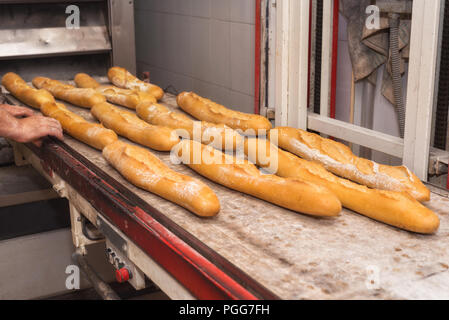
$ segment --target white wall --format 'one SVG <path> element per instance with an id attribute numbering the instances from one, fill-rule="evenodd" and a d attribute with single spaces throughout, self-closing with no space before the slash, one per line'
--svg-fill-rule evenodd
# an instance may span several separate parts
<path id="1" fill-rule="evenodd" d="M 253 113 L 254 107 L 254 65 L 255 21 L 255 0 L 135 0 L 136 45 L 137 65 L 138 73 L 145 71 L 150 71 L 151 81 L 165 88 L 169 85 L 174 86 L 178 91 L 189 90 L 205 96 L 236 110 Z"/>

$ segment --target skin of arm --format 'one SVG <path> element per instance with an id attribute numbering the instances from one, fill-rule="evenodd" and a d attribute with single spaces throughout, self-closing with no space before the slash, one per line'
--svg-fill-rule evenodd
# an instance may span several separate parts
<path id="1" fill-rule="evenodd" d="M 33 114 L 24 118 L 18 118 L 9 112 L 2 106 L 0 109 L 0 137 L 5 137 L 20 143 L 25 143 L 32 142 L 39 146 L 41 145 L 41 138 L 51 135 L 57 138 L 63 140 L 63 135 L 61 125 L 57 120 L 38 115 Z M 14 114 L 20 114 L 17 116 L 25 116 L 30 113 L 26 111 L 16 109 Z M 24 111 L 27 114 L 23 114 Z"/>

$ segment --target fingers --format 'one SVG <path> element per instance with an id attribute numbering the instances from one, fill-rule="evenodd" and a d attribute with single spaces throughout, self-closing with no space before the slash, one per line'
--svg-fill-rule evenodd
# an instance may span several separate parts
<path id="1" fill-rule="evenodd" d="M 51 127 L 48 133 L 48 135 L 54 136 L 55 137 L 60 140 L 64 140 L 63 133 L 62 129 L 60 128 Z"/>
<path id="2" fill-rule="evenodd" d="M 60 140 L 62 140 L 64 139 L 63 134 L 63 130 L 59 122 L 53 119 L 50 120 L 54 120 L 49 123 L 49 131 L 48 135 L 54 136 Z"/>
<path id="3" fill-rule="evenodd" d="M 30 117 L 35 115 L 34 111 L 28 108 L 22 108 L 20 116 L 23 116 Z"/>

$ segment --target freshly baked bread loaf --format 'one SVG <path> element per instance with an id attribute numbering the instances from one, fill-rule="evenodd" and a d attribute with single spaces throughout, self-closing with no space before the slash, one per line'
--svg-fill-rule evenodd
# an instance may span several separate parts
<path id="1" fill-rule="evenodd" d="M 149 93 L 141 91 L 137 91 L 119 88 L 111 85 L 102 85 L 94 79 L 88 75 L 83 73 L 80 73 L 75 76 L 75 82 L 78 87 L 83 88 L 90 88 L 94 89 L 105 97 L 109 102 L 123 106 L 135 110 L 138 104 L 146 101 L 151 103 L 155 103 L 157 102 L 156 98 Z"/>
<path id="2" fill-rule="evenodd" d="M 108 77 L 111 82 L 115 85 L 121 88 L 134 90 L 146 92 L 154 96 L 157 100 L 161 100 L 164 96 L 164 92 L 161 88 L 156 85 L 142 81 L 140 80 L 125 69 L 120 67 L 111 67 L 108 72 Z"/>
<path id="3" fill-rule="evenodd" d="M 183 140 L 174 150 L 182 162 L 187 165 L 195 171 L 211 180 L 230 188 L 270 202 L 291 210 L 311 215 L 322 217 L 330 217 L 337 216 L 341 210 L 341 204 L 335 195 L 330 192 L 327 188 L 298 179 L 282 178 L 272 175 L 264 175 L 252 164 L 246 161 L 241 161 L 240 165 L 233 156 L 226 155 L 220 151 L 191 140 Z"/>
<path id="4" fill-rule="evenodd" d="M 185 130 L 186 136 L 183 134 L 179 134 L 185 138 L 196 140 L 205 144 L 214 146 L 215 148 L 227 150 L 234 150 L 239 146 L 243 146 L 243 137 L 237 132 L 222 124 L 214 124 L 206 122 L 196 122 L 184 114 L 171 111 L 163 105 L 144 102 L 139 104 L 136 110 L 139 117 L 151 124 L 161 126 L 166 126 L 174 129 Z"/>
<path id="5" fill-rule="evenodd" d="M 21 101 L 38 109 L 46 116 L 51 117 L 59 121 L 64 131 L 73 137 L 97 149 L 102 150 L 105 146 L 118 140 L 117 135 L 111 130 L 105 128 L 101 125 L 88 122 L 88 121 L 67 109 L 63 104 L 56 103 L 53 96 L 45 90 L 36 90 L 23 81 L 18 75 L 12 73 L 4 76 L 2 80 L 3 85 L 8 89 L 8 91 Z"/>
<path id="6" fill-rule="evenodd" d="M 98 103 L 105 102 L 106 98 L 102 95 L 93 89 L 89 88 L 77 88 L 71 85 L 63 83 L 59 81 L 43 77 L 35 77 L 32 82 L 34 86 L 48 90 L 52 95 L 58 99 L 74 104 L 74 105 L 90 109 L 93 106 Z"/>
<path id="7" fill-rule="evenodd" d="M 400 192 L 371 189 L 367 187 L 336 176 L 329 172 L 320 164 L 302 159 L 288 152 L 279 149 L 267 140 L 250 139 L 245 142 L 245 152 L 249 160 L 265 168 L 273 165 L 270 161 L 276 162 L 273 167 L 277 168 L 276 175 L 287 178 L 297 178 L 326 187 L 334 193 L 340 200 L 344 207 L 371 218 L 399 228 L 418 233 L 429 234 L 436 232 L 439 226 L 439 220 L 438 216 L 404 191 Z"/>
<path id="8" fill-rule="evenodd" d="M 177 103 L 183 110 L 199 120 L 215 123 L 224 124 L 236 130 L 241 129 L 245 135 L 266 135 L 266 131 L 272 128 L 270 121 L 266 118 L 262 116 L 240 112 L 229 109 L 210 100 L 202 97 L 192 92 L 182 92 L 177 97 Z"/>
<path id="9" fill-rule="evenodd" d="M 345 145 L 329 139 L 322 138 L 321 136 L 298 129 L 286 127 L 280 127 L 270 131 L 269 136 L 277 135 L 279 147 L 297 155 L 307 160 L 318 162 L 331 172 L 337 175 L 367 186 L 371 188 L 394 191 L 406 191 L 419 201 L 430 201 L 430 192 L 418 178 L 404 166 L 396 167 L 378 164 L 372 161 L 355 156 L 350 149 Z"/>
<path id="10" fill-rule="evenodd" d="M 96 89 L 100 87 L 101 85 L 100 83 L 86 73 L 79 73 L 75 76 L 74 80 L 78 88 L 89 88 Z"/>
<path id="11" fill-rule="evenodd" d="M 175 130 L 165 127 L 151 125 L 137 117 L 135 114 L 121 109 L 106 102 L 103 102 L 95 105 L 91 110 L 92 115 L 96 118 L 106 127 L 113 130 L 118 134 L 127 138 L 137 143 L 158 151 L 170 151 L 180 140 Z"/>
<path id="12" fill-rule="evenodd" d="M 101 150 L 108 145 L 118 140 L 118 138 L 114 131 L 104 128 L 102 125 L 88 122 L 82 117 L 68 110 L 63 104 L 57 103 L 44 103 L 41 107 L 41 112 L 45 115 L 59 121 L 64 131 L 74 138 L 83 142 L 94 148 Z"/>
<path id="13" fill-rule="evenodd" d="M 40 106 L 45 103 L 55 103 L 54 97 L 46 90 L 38 90 L 30 86 L 18 75 L 14 73 L 10 72 L 3 76 L 2 81 L 2 85 L 13 95 L 27 105 L 40 110 Z"/>
<path id="14" fill-rule="evenodd" d="M 218 199 L 214 192 L 206 185 L 198 180 L 176 172 L 172 170 L 164 164 L 148 150 L 118 141 L 107 146 L 103 151 L 103 155 L 110 164 L 116 169 L 131 183 L 141 188 L 179 205 L 202 217 L 212 217 L 218 214 L 220 209 L 220 204 Z"/>

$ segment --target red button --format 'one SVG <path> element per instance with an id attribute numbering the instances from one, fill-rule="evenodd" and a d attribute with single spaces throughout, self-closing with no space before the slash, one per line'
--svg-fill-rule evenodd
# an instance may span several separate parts
<path id="1" fill-rule="evenodd" d="M 117 282 L 122 283 L 127 282 L 130 278 L 129 270 L 126 268 L 122 268 L 117 270 L 116 271 L 116 278 Z"/>

